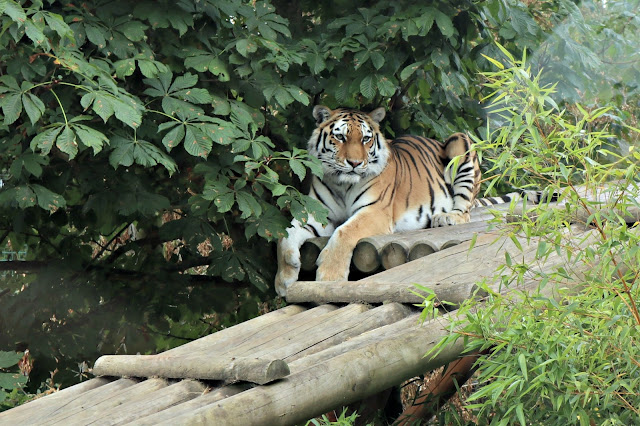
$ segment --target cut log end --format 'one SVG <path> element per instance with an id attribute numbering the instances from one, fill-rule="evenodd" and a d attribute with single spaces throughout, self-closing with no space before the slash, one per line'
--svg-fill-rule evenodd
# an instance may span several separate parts
<path id="1" fill-rule="evenodd" d="M 300 252 L 301 256 L 301 269 L 307 272 L 311 272 L 316 270 L 316 262 L 319 255 L 322 250 L 326 245 L 328 241 L 328 237 L 318 237 L 309 239 L 305 242 L 301 248 Z"/>
<path id="2" fill-rule="evenodd" d="M 415 244 L 411 249 L 408 256 L 408 260 L 411 261 L 427 256 L 436 252 L 438 249 L 431 244 L 427 242 L 421 242 Z"/>
<path id="3" fill-rule="evenodd" d="M 364 239 L 357 244 L 353 254 L 353 264 L 358 270 L 364 273 L 370 273 L 378 269 L 381 265 L 380 256 L 377 247 L 371 242 Z"/>
<path id="4" fill-rule="evenodd" d="M 401 265 L 407 262 L 408 256 L 408 249 L 405 244 L 403 244 L 400 242 L 391 242 L 384 247 L 381 252 L 381 260 L 382 266 L 386 269 L 390 269 L 397 266 Z"/>

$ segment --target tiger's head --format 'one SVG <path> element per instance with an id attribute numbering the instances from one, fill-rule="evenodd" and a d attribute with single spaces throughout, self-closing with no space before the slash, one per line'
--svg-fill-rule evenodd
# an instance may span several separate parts
<path id="1" fill-rule="evenodd" d="M 322 163 L 324 174 L 323 180 L 330 180 L 340 184 L 354 184 L 359 182 L 364 178 L 380 174 L 386 165 L 389 154 L 389 150 L 386 140 L 379 128 L 379 123 L 385 116 L 384 108 L 378 108 L 369 113 L 359 111 L 340 108 L 332 110 L 325 106 L 319 105 L 313 108 L 313 115 L 317 123 L 317 127 L 310 138 L 308 146 L 310 154 L 316 156 Z"/>

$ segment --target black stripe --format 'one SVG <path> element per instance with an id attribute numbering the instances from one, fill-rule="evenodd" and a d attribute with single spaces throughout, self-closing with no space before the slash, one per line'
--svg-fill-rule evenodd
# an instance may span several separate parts
<path id="1" fill-rule="evenodd" d="M 310 228 L 311 232 L 316 236 L 314 237 L 320 237 L 320 235 L 314 226 L 308 224 L 305 226 L 305 230 L 306 229 Z"/>

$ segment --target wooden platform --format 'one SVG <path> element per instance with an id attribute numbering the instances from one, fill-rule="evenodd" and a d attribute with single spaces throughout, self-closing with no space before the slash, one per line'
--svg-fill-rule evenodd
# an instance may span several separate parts
<path id="1" fill-rule="evenodd" d="M 412 305 L 422 300 L 410 292 L 413 282 L 432 289 L 440 300 L 456 304 L 472 296 L 478 279 L 492 277 L 507 253 L 532 265 L 530 277 L 523 288 L 536 287 L 536 272 L 547 272 L 567 261 L 555 253 L 542 262 L 536 259 L 537 241 L 515 240 L 500 237 L 485 221 L 493 215 L 478 211 L 476 222 L 460 227 L 420 231 L 413 236 L 398 235 L 369 239 L 377 254 L 383 248 L 395 243 L 406 259 L 395 267 L 358 281 L 333 283 L 297 282 L 290 287 L 289 306 L 157 355 L 147 356 L 104 356 L 96 362 L 94 373 L 101 376 L 0 414 L 0 424 L 79 425 L 154 424 L 292 425 L 372 395 L 452 361 L 461 355 L 461 344 L 448 347 L 435 358 L 424 358 L 424 354 L 446 335 L 453 311 L 421 324 L 418 309 Z M 410 261 L 410 252 L 416 244 L 430 245 L 426 256 Z M 588 246 L 590 234 L 574 227 L 575 238 Z M 507 291 L 496 283 L 493 290 Z M 472 250 L 470 240 L 478 234 Z"/>

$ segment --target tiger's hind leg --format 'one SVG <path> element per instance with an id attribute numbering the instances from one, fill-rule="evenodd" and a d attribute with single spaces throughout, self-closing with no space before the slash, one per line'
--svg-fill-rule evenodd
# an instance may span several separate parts
<path id="1" fill-rule="evenodd" d="M 446 160 L 444 175 L 446 185 L 453 202 L 450 212 L 435 214 L 431 221 L 431 227 L 440 227 L 470 222 L 469 211 L 480 188 L 481 173 L 476 153 L 471 150 L 472 145 L 467 135 L 460 133 L 454 133 L 445 143 Z"/>

